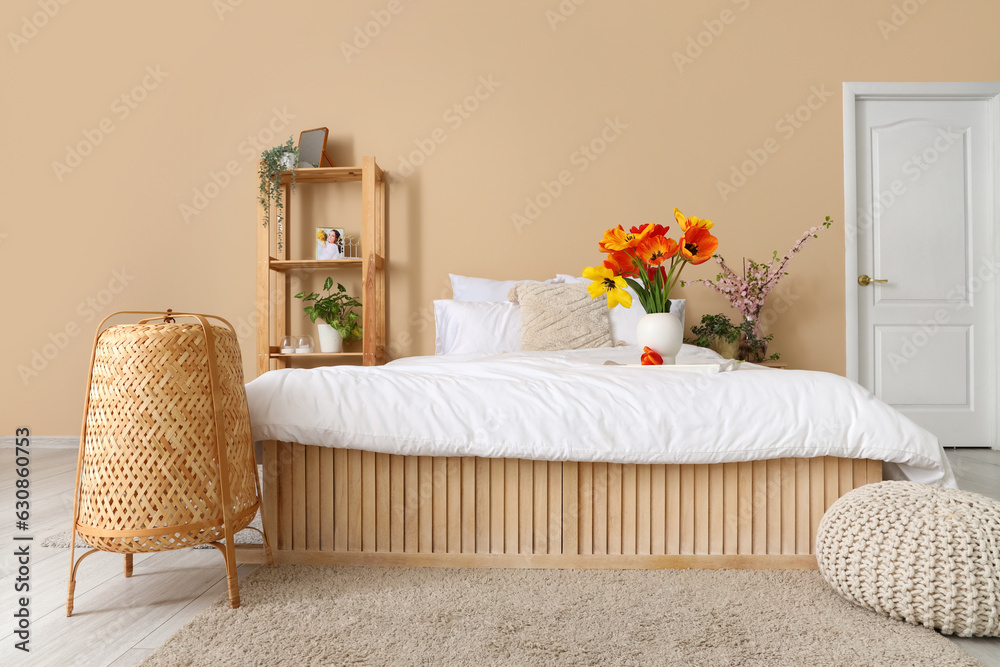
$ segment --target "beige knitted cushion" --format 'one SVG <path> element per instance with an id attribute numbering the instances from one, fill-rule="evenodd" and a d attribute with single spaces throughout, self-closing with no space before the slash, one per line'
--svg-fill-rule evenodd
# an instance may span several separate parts
<path id="1" fill-rule="evenodd" d="M 828 509 L 817 530 L 816 551 L 821 573 L 829 584 L 846 599 L 888 616 L 961 636 L 1000 636 L 1000 501 L 972 493 L 908 482 L 888 481 L 864 486 L 845 494 Z"/>
<path id="2" fill-rule="evenodd" d="M 520 304 L 521 310 L 522 334 L 521 342 L 522 350 L 564 350 L 612 346 L 611 327 L 605 298 L 591 299 L 585 284 L 555 284 L 519 283 L 510 289 L 509 299 Z"/>

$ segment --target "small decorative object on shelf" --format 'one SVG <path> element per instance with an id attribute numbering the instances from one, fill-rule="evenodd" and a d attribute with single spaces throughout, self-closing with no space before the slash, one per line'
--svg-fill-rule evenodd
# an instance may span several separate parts
<path id="1" fill-rule="evenodd" d="M 338 228 L 318 227 L 316 230 L 316 260 L 333 260 L 345 258 L 344 245 L 344 236 L 343 229 Z"/>
<path id="2" fill-rule="evenodd" d="M 362 339 L 362 330 L 359 314 L 353 311 L 354 308 L 363 306 L 357 299 L 348 295 L 344 286 L 338 283 L 336 292 L 332 292 L 333 278 L 327 277 L 323 289 L 327 294 L 300 292 L 294 296 L 306 302 L 313 301 L 313 305 L 304 305 L 304 310 L 314 324 L 318 318 L 324 321 L 318 325 L 321 352 L 341 352 L 343 342 Z"/>
<path id="3" fill-rule="evenodd" d="M 360 243 L 355 235 L 345 237 L 345 246 L 344 250 L 347 258 L 355 258 L 360 257 Z"/>
<path id="4" fill-rule="evenodd" d="M 637 327 L 637 339 L 640 346 L 655 351 L 663 364 L 674 364 L 683 339 L 683 328 L 678 318 L 670 313 L 670 294 L 687 264 L 701 264 L 711 258 L 718 247 L 718 239 L 708 231 L 714 225 L 713 221 L 683 215 L 676 207 L 673 214 L 682 232 L 678 240 L 665 236 L 671 227 L 648 223 L 625 231 L 621 225 L 607 230 L 599 244 L 600 251 L 609 255 L 601 266 L 584 268 L 583 276 L 593 281 L 588 289 L 593 299 L 606 294 L 609 309 L 618 306 L 631 307 L 632 296 L 625 287 L 632 287 L 646 312 Z"/>
<path id="5" fill-rule="evenodd" d="M 729 268 L 721 256 L 715 256 L 722 270 L 715 280 L 701 279 L 690 281 L 686 284 L 704 284 L 727 298 L 733 307 L 742 314 L 746 322 L 742 325 L 738 359 L 759 363 L 767 358 L 767 345 L 773 336 L 763 334 L 761 313 L 767 298 L 782 276 L 787 275 L 785 269 L 792 256 L 800 251 L 812 238 L 818 238 L 819 232 L 830 227 L 833 221 L 827 215 L 822 223 L 807 230 L 793 245 L 786 255 L 779 257 L 776 250 L 770 262 L 760 263 L 745 258 L 742 278 Z"/>
<path id="6" fill-rule="evenodd" d="M 304 335 L 299 337 L 298 336 L 295 352 L 298 353 L 314 353 L 314 342 L 312 337 L 308 335 Z"/>
<path id="7" fill-rule="evenodd" d="M 280 354 L 291 354 L 296 352 L 296 339 L 292 336 L 285 336 L 282 341 L 280 348 Z"/>

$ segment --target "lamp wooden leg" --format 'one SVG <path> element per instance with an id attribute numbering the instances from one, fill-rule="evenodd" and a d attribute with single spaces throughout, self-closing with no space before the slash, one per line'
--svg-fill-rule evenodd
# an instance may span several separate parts
<path id="1" fill-rule="evenodd" d="M 230 608 L 234 609 L 239 608 L 241 603 L 240 599 L 237 566 L 235 556 L 235 547 L 233 538 L 229 536 L 225 547 L 224 554 L 226 562 L 227 580 Z"/>
<path id="2" fill-rule="evenodd" d="M 133 571 L 133 553 L 126 553 L 125 556 L 124 574 L 126 578 L 131 578 Z"/>
<path id="3" fill-rule="evenodd" d="M 88 556 L 96 552 L 98 549 L 92 549 L 83 554 L 78 560 L 73 561 L 73 550 L 71 547 L 71 567 L 67 600 L 67 617 L 72 615 L 74 604 L 75 580 L 77 570 L 81 562 Z M 75 540 L 75 532 L 71 537 Z"/>

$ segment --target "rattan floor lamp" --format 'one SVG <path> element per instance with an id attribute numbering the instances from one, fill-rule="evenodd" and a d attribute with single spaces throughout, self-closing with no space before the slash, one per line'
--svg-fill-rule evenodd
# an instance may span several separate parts
<path id="1" fill-rule="evenodd" d="M 125 554 L 125 577 L 131 576 L 133 554 L 212 544 L 225 558 L 230 607 L 240 607 L 234 540 L 235 533 L 249 526 L 260 506 L 260 484 L 253 449 L 239 347 L 233 326 L 221 318 L 207 315 L 127 311 L 111 315 L 98 326 L 91 362 L 76 479 L 67 616 L 72 615 L 76 574 L 81 561 L 97 551 Z M 158 315 L 134 324 L 102 327 L 117 315 Z M 93 548 L 75 559 L 76 533 Z M 267 536 L 261 531 L 267 563 L 274 566 Z M 221 321 L 225 326 L 210 325 L 208 317 Z"/>

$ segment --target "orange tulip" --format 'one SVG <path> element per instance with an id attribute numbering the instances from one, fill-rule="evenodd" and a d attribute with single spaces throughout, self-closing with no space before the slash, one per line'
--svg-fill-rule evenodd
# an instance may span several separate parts
<path id="1" fill-rule="evenodd" d="M 667 238 L 663 236 L 651 236 L 642 241 L 636 249 L 638 257 L 646 264 L 652 266 L 657 266 L 661 264 L 666 260 L 674 256 L 678 250 L 678 243 L 672 239 Z"/>
<path id="2" fill-rule="evenodd" d="M 652 226 L 647 225 L 642 231 L 636 233 L 625 231 L 621 225 L 616 226 L 618 227 L 606 231 L 602 240 L 599 244 L 600 251 L 608 253 L 614 251 L 621 251 L 634 248 L 647 237 L 648 237 L 653 230 Z"/>
<path id="3" fill-rule="evenodd" d="M 640 269 L 641 261 L 634 256 L 625 251 L 615 251 L 610 253 L 608 257 L 604 262 L 604 266 L 613 270 L 616 276 L 638 277 L 641 273 Z"/>
<path id="4" fill-rule="evenodd" d="M 711 221 L 706 219 L 702 219 L 695 216 L 687 217 L 678 209 L 674 209 L 675 218 L 680 226 L 682 231 L 686 232 L 690 229 L 696 227 L 702 227 L 706 230 L 711 229 L 715 224 Z"/>
<path id="5" fill-rule="evenodd" d="M 671 227 L 652 223 L 647 223 L 639 226 L 633 226 L 630 231 L 637 234 L 645 231 L 647 227 L 652 227 L 652 231 L 649 232 L 649 236 L 665 236 Z"/>
<path id="6" fill-rule="evenodd" d="M 662 365 L 663 361 L 662 356 L 648 346 L 645 346 L 641 358 L 641 365 Z"/>
<path id="7" fill-rule="evenodd" d="M 689 228 L 681 238 L 680 251 L 683 258 L 696 266 L 709 260 L 717 249 L 719 244 L 718 239 L 709 233 L 705 227 L 696 226 Z"/>

